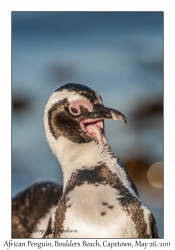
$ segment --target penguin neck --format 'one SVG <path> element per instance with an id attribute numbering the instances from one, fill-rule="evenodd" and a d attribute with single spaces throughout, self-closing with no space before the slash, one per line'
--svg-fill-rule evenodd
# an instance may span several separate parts
<path id="1" fill-rule="evenodd" d="M 104 144 L 103 142 L 90 141 L 92 142 L 79 144 L 73 142 L 69 140 L 64 137 L 59 137 L 57 140 L 57 149 L 56 156 L 62 168 L 64 181 L 64 189 L 73 172 L 75 174 L 77 170 L 84 169 L 90 169 L 98 166 L 106 162 L 112 172 L 116 172 L 116 168 L 118 165 L 118 158 L 112 151 L 108 143 Z"/>

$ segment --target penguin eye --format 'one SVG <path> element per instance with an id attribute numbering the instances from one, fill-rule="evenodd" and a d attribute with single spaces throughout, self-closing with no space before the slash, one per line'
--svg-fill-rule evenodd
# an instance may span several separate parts
<path id="1" fill-rule="evenodd" d="M 71 114 L 76 115 L 80 114 L 79 110 L 75 109 L 77 108 L 71 107 L 70 110 Z"/>

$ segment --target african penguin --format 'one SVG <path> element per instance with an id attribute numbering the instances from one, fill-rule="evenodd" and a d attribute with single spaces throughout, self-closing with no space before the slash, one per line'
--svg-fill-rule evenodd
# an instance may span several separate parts
<path id="1" fill-rule="evenodd" d="M 55 210 L 59 200 L 62 195 L 62 186 L 52 182 L 48 181 L 42 182 L 37 182 L 33 184 L 18 194 L 13 197 L 12 202 L 12 238 L 42 238 L 42 237 L 47 226 L 49 217 Z"/>
<path id="2" fill-rule="evenodd" d="M 54 155 L 56 156 L 61 165 L 63 173 L 63 193 L 58 203 L 55 211 L 50 217 L 47 228 L 44 234 L 44 238 L 158 238 L 158 232 L 153 214 L 150 211 L 142 202 L 139 197 L 136 187 L 130 178 L 127 172 L 117 156 L 112 151 L 105 137 L 104 128 L 104 119 L 120 120 L 126 122 L 125 116 L 117 110 L 105 107 L 100 95 L 90 88 L 80 84 L 69 83 L 57 89 L 50 97 L 46 105 L 44 115 L 44 122 L 46 138 Z"/>

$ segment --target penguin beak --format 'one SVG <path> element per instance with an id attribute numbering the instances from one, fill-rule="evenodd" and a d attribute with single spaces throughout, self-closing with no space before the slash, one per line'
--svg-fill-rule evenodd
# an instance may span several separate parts
<path id="1" fill-rule="evenodd" d="M 87 118 L 94 120 L 101 119 L 106 119 L 121 120 L 125 122 L 126 124 L 127 122 L 127 121 L 125 117 L 122 113 L 117 110 L 110 108 L 105 107 L 101 104 L 94 104 L 94 105 L 93 109 L 91 113 L 89 113 Z"/>
<path id="2" fill-rule="evenodd" d="M 127 123 L 127 121 L 125 117 L 122 113 L 117 110 L 105 107 L 101 104 L 98 103 L 94 104 L 93 109 L 91 112 L 87 112 L 85 115 L 85 117 L 80 123 L 81 129 L 88 134 L 93 137 L 97 139 L 97 140 L 101 140 L 104 134 L 104 119 L 122 120 L 123 121 L 126 123 Z"/>

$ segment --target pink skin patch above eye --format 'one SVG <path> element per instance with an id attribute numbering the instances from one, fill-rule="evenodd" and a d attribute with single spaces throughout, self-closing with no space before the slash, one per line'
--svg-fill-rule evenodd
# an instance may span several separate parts
<path id="1" fill-rule="evenodd" d="M 80 106 L 82 106 L 86 108 L 87 108 L 91 113 L 93 109 L 93 105 L 87 100 L 78 100 L 71 102 L 69 106 L 70 111 L 72 107 L 73 108 L 74 108 L 78 110 L 78 113 L 80 113 Z"/>
<path id="2" fill-rule="evenodd" d="M 89 112 L 92 112 L 93 108 L 93 105 L 87 100 L 78 100 L 71 102 L 69 106 L 70 111 L 72 107 L 73 108 L 74 108 L 78 110 L 78 113 L 80 113 L 80 106 L 82 106 L 88 109 Z M 100 98 L 99 99 L 94 102 L 96 103 L 103 104 Z"/>

